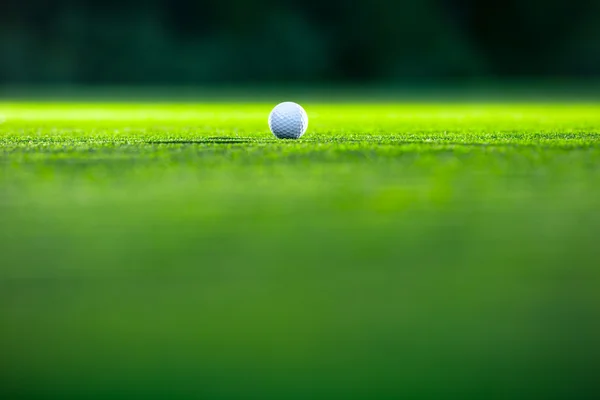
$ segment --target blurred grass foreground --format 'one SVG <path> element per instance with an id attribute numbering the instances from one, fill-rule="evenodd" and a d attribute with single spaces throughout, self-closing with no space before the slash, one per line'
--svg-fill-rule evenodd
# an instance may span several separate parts
<path id="1" fill-rule="evenodd" d="M 599 395 L 600 325 L 600 246 L 600 106 L 596 104 L 376 104 L 303 104 L 310 117 L 309 131 L 301 141 L 278 141 L 267 131 L 266 118 L 273 104 L 30 103 L 0 103 L 6 121 L 0 127 L 0 397 L 7 399 L 92 398 L 355 398 L 592 399 Z"/>

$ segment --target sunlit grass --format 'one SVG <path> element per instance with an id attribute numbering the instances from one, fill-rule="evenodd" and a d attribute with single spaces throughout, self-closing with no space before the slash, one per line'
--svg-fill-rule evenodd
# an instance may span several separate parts
<path id="1" fill-rule="evenodd" d="M 0 103 L 0 205 L 0 386 L 36 397 L 68 397 L 88 388 L 95 395 L 159 397 L 270 397 L 421 397 L 445 395 L 447 386 L 462 397 L 485 398 L 490 393 L 533 393 L 545 397 L 586 393 L 596 383 L 588 364 L 598 356 L 600 294 L 600 246 L 600 104 L 303 104 L 310 117 L 308 133 L 299 141 L 279 141 L 269 134 L 266 119 L 273 104 L 33 103 Z"/>

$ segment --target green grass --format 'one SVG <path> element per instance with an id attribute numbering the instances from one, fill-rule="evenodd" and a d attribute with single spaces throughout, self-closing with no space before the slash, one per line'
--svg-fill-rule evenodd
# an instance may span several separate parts
<path id="1" fill-rule="evenodd" d="M 597 393 L 600 327 L 600 104 L 305 104 L 311 123 L 302 141 L 279 141 L 268 132 L 266 118 L 273 104 L 0 103 L 5 122 L 0 125 L 0 392 L 15 398 L 123 397 L 201 398 L 583 398 Z"/>

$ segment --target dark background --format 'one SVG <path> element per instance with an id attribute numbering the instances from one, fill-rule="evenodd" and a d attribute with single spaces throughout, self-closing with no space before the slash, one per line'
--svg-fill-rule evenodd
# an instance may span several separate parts
<path id="1" fill-rule="evenodd" d="M 288 82 L 394 82 L 449 81 L 511 79 L 583 79 L 600 77 L 600 0 L 421 0 L 407 1 L 379 0 L 359 1 L 337 0 L 215 0 L 187 1 L 153 0 L 105 0 L 83 1 L 3 0 L 0 5 L 0 84 L 200 84 Z"/>

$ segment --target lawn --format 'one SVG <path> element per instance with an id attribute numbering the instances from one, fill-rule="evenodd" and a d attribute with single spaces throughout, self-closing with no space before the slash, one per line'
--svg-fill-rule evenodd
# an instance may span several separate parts
<path id="1" fill-rule="evenodd" d="M 303 103 L 311 121 L 301 141 L 278 141 L 268 132 L 267 115 L 274 104 L 0 102 L 0 265 L 0 393 L 12 398 L 191 398 L 546 398 L 590 398 L 600 390 L 597 377 L 600 343 L 600 103 L 375 104 Z"/>

